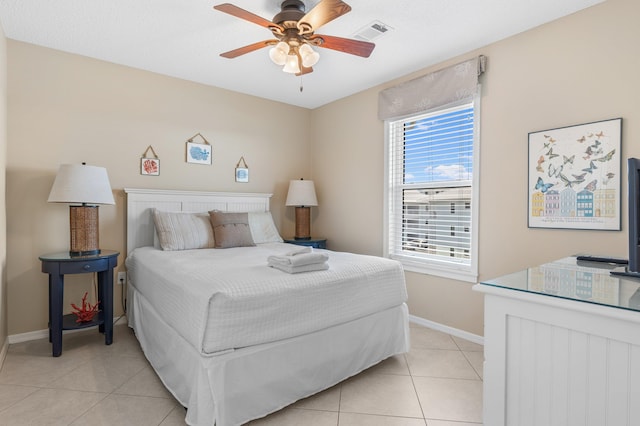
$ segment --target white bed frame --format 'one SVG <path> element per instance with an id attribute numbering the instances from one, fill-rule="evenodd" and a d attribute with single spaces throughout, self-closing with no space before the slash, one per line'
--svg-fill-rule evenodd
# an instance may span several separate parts
<path id="1" fill-rule="evenodd" d="M 405 304 L 346 323 L 301 336 L 206 356 L 185 341 L 137 291 L 134 282 L 129 282 L 127 289 L 127 317 L 148 360 L 167 388 L 181 404 L 188 408 L 185 420 L 190 425 L 226 426 L 240 425 L 278 410 L 298 400 L 328 388 L 393 355 L 408 352 L 409 346 L 408 311 Z M 154 246 L 154 230 L 151 212 L 154 208 L 170 211 L 202 212 L 214 209 L 224 211 L 268 211 L 271 194 L 253 193 L 228 193 L 137 189 L 125 188 L 127 199 L 127 254 L 139 247 Z"/>
<path id="2" fill-rule="evenodd" d="M 169 211 L 202 212 L 213 210 L 229 212 L 260 212 L 269 211 L 271 194 L 267 193 L 231 193 L 146 189 L 125 188 L 124 190 L 127 195 L 127 254 L 137 247 L 152 246 L 154 242 L 154 227 L 151 212 L 154 209 Z"/>

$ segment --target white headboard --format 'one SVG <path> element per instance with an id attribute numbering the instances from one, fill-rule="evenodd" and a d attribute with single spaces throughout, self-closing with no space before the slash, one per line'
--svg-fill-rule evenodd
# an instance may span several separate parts
<path id="1" fill-rule="evenodd" d="M 137 247 L 154 246 L 154 226 L 151 212 L 155 208 L 166 211 L 205 212 L 211 210 L 216 210 L 234 212 L 258 212 L 269 211 L 269 205 L 272 194 L 266 193 L 231 193 L 146 189 L 124 188 L 127 200 L 127 254 Z"/>

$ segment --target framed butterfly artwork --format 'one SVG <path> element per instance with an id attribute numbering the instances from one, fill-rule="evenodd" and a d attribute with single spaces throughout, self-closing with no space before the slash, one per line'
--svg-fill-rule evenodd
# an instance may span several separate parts
<path id="1" fill-rule="evenodd" d="M 607 120 L 528 133 L 528 227 L 535 228 L 579 229 L 586 230 L 621 230 L 621 144 L 622 118 L 616 118 Z"/>

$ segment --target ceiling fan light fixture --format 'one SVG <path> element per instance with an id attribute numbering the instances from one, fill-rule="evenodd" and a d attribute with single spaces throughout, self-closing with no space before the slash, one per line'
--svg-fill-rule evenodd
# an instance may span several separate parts
<path id="1" fill-rule="evenodd" d="M 299 48 L 299 52 L 301 57 L 303 66 L 308 68 L 314 66 L 318 62 L 319 58 L 319 53 L 313 50 L 310 45 L 305 43 Z"/>
<path id="2" fill-rule="evenodd" d="M 274 38 L 254 43 L 222 53 L 222 57 L 232 59 L 265 47 L 270 46 L 269 57 L 276 64 L 282 67 L 284 72 L 300 75 L 311 73 L 320 56 L 314 47 L 329 49 L 365 58 L 369 57 L 376 45 L 369 41 L 315 34 L 318 28 L 351 11 L 351 7 L 342 0 L 313 0 L 314 4 L 310 11 L 306 12 L 304 0 L 280 0 L 281 4 L 281 10 L 272 20 L 268 20 L 230 3 L 226 3 L 215 5 L 214 9 L 258 25 L 269 30 Z M 376 21 L 374 30 L 382 33 L 388 30 L 387 26 Z"/>
<path id="3" fill-rule="evenodd" d="M 274 47 L 270 49 L 269 54 L 270 59 L 277 65 L 285 65 L 289 51 L 289 45 L 282 41 L 277 43 Z"/>
<path id="4" fill-rule="evenodd" d="M 300 73 L 300 68 L 299 64 L 298 57 L 294 52 L 293 54 L 289 54 L 287 57 L 286 62 L 283 68 L 283 71 L 287 73 L 294 73 L 292 74 Z"/>

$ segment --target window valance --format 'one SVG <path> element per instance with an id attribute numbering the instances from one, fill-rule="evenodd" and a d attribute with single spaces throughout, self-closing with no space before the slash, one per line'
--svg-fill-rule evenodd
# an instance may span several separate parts
<path id="1" fill-rule="evenodd" d="M 472 98 L 476 92 L 479 76 L 485 71 L 486 57 L 481 55 L 474 58 L 417 78 L 393 87 L 387 88 L 379 93 L 379 104 L 378 115 L 381 120 L 386 120 L 420 112 L 443 106 L 454 102 Z"/>

